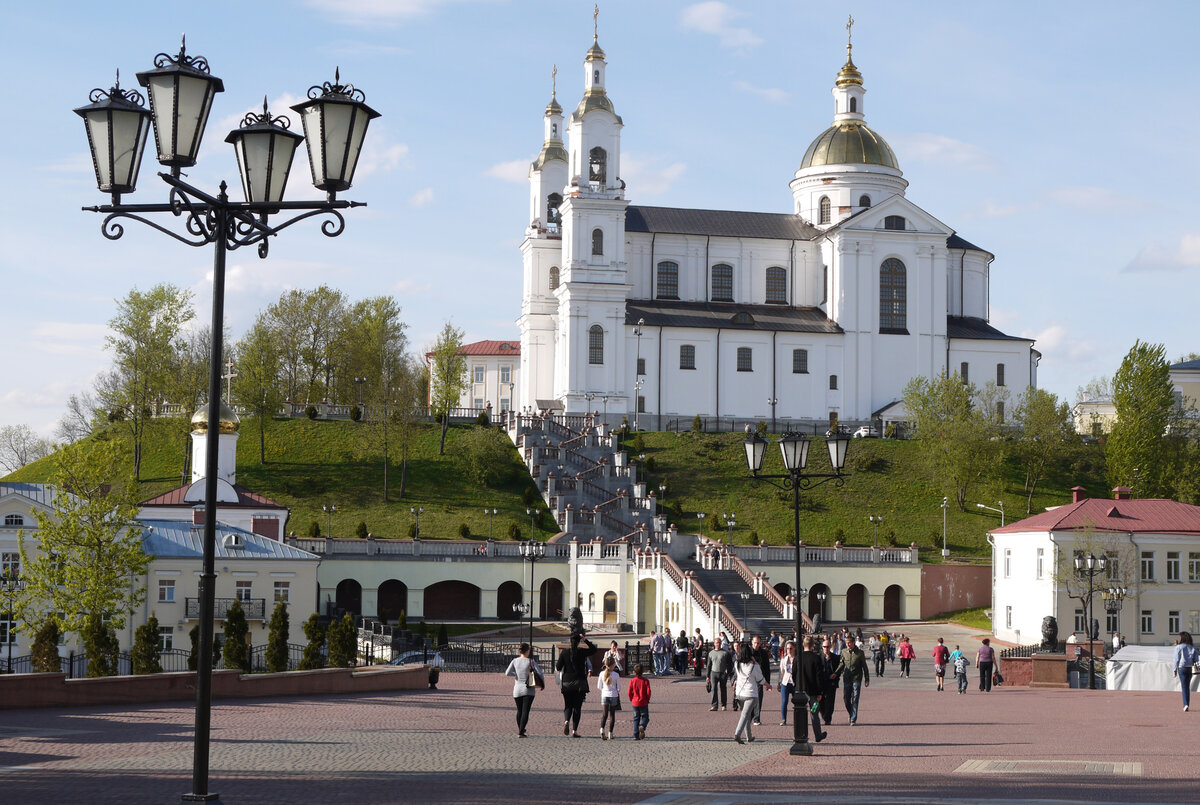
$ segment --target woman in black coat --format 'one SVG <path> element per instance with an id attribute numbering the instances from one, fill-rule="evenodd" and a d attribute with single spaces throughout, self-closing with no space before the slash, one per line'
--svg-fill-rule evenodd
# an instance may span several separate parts
<path id="1" fill-rule="evenodd" d="M 564 703 L 564 719 L 563 734 L 579 737 L 577 730 L 581 716 L 582 705 L 590 688 L 588 666 L 588 659 L 596 650 L 595 645 L 577 633 L 571 636 L 570 647 L 559 654 L 556 663 L 556 669 L 560 675 L 560 685 Z M 581 641 L 585 647 L 580 646 Z"/>

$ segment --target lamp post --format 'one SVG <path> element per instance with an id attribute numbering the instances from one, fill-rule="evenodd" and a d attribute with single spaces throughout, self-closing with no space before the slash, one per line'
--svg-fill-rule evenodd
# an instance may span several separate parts
<path id="1" fill-rule="evenodd" d="M 747 614 L 748 601 L 751 596 L 751 594 L 747 592 L 739 592 L 738 595 L 743 601 L 742 637 L 744 638 L 748 633 Z"/>
<path id="2" fill-rule="evenodd" d="M 725 524 L 727 528 L 727 535 L 730 547 L 732 547 L 732 532 L 736 524 L 736 513 L 723 513 L 722 516 L 725 521 Z"/>
<path id="3" fill-rule="evenodd" d="M 1074 559 L 1075 571 L 1080 578 L 1086 578 L 1088 587 L 1085 603 L 1087 617 L 1086 630 L 1088 638 L 1089 654 L 1089 689 L 1095 690 L 1095 681 L 1094 642 L 1096 636 L 1093 621 L 1093 610 L 1094 578 L 1105 571 L 1107 561 L 1103 553 L 1099 558 L 1090 552 L 1086 557 L 1077 554 Z"/>
<path id="4" fill-rule="evenodd" d="M 869 515 L 869 521 L 873 524 L 874 530 L 874 547 L 878 549 L 878 529 L 879 525 L 883 520 L 883 516 L 873 515 Z"/>
<path id="5" fill-rule="evenodd" d="M 205 483 L 205 516 L 202 572 L 199 579 L 200 617 L 192 788 L 183 801 L 218 801 L 218 795 L 208 792 L 218 459 L 217 431 L 219 423 L 226 252 L 255 244 L 260 259 L 268 256 L 269 240 L 294 223 L 316 216 L 328 216 L 320 231 L 331 238 L 344 232 L 345 220 L 340 211 L 363 204 L 337 199 L 337 192 L 350 189 L 369 122 L 380 114 L 366 105 L 364 93 L 339 80 L 310 88 L 307 100 L 291 108 L 299 114 L 307 140 L 313 185 L 327 193 L 324 201 L 298 202 L 282 201 L 295 150 L 305 137 L 291 131 L 288 118 L 272 116 L 264 99 L 263 114 L 249 113 L 225 141 L 234 145 L 245 201 L 230 201 L 224 181 L 215 196 L 180 180 L 181 170 L 194 166 L 215 94 L 225 91 L 222 80 L 212 75 L 207 59 L 187 54 L 185 40 L 176 56 L 157 54 L 153 69 L 137 74 L 139 84 L 146 89 L 150 110 L 141 92 L 119 88 L 119 72 L 111 90 L 95 89 L 89 95 L 90 104 L 73 110 L 84 119 L 98 190 L 111 195 L 111 204 L 83 208 L 106 215 L 100 228 L 105 239 L 118 240 L 125 232 L 120 219 L 136 220 L 191 247 L 214 246 L 212 311 Z M 148 133 L 153 126 L 158 161 L 171 172 L 158 174 L 170 188 L 167 203 L 123 204 L 121 196 L 134 192 Z M 175 232 L 150 217 L 163 212 L 183 221 L 183 234 Z M 269 217 L 286 211 L 292 217 L 281 223 L 269 222 Z"/>
<path id="6" fill-rule="evenodd" d="M 772 396 L 767 398 L 767 403 L 771 409 L 771 432 L 774 433 L 776 429 L 775 419 L 776 421 L 776 407 L 778 403 L 778 397 Z"/>
<path id="7" fill-rule="evenodd" d="M 337 508 L 336 504 L 326 504 L 321 507 L 327 516 L 327 533 L 330 538 L 333 538 L 332 529 L 332 515 L 337 512 Z"/>
<path id="8" fill-rule="evenodd" d="M 26 588 L 26 582 L 20 578 L 18 574 L 8 570 L 0 578 L 0 589 L 3 593 L 7 604 L 6 609 L 5 640 L 7 644 L 7 658 L 6 673 L 12 675 L 12 655 L 14 639 L 14 621 L 15 597 Z"/>
<path id="9" fill-rule="evenodd" d="M 947 513 L 949 505 L 948 502 L 948 497 L 943 497 L 941 508 L 943 512 L 943 543 L 942 556 L 944 559 L 948 557 L 949 553 L 947 545 Z"/>
<path id="10" fill-rule="evenodd" d="M 827 598 L 827 594 L 823 589 L 815 593 L 815 597 L 817 601 L 818 611 L 822 621 L 828 620 L 827 619 L 825 608 L 825 602 Z"/>
<path id="11" fill-rule="evenodd" d="M 644 318 L 639 318 L 638 322 L 634 329 L 634 333 L 637 339 L 637 345 L 635 365 L 635 394 L 633 403 L 635 417 L 634 424 L 634 430 L 640 430 L 640 407 L 638 403 L 643 382 L 641 375 L 640 352 L 640 339 L 642 335 L 642 329 L 644 325 Z"/>
<path id="12" fill-rule="evenodd" d="M 494 515 L 498 513 L 498 509 L 493 507 L 492 508 L 484 507 L 484 514 L 488 516 L 489 520 L 489 535 L 488 539 L 491 540 L 493 536 L 493 521 Z"/>
<path id="13" fill-rule="evenodd" d="M 1005 513 L 1003 500 L 997 502 L 998 507 L 993 507 L 980 503 L 976 504 L 977 508 L 993 511 L 999 513 L 1001 522 L 1001 527 L 1004 527 L 1005 521 Z"/>
<path id="14" fill-rule="evenodd" d="M 668 489 L 667 484 L 664 482 L 659 484 L 658 488 L 660 492 L 659 502 L 660 506 L 664 503 L 666 495 Z"/>
<path id="15" fill-rule="evenodd" d="M 537 561 L 544 558 L 546 554 L 546 543 L 531 540 L 520 544 L 519 549 L 524 560 L 530 562 L 530 577 L 528 601 L 523 604 L 514 604 L 514 611 L 525 612 L 529 615 L 529 642 L 532 653 L 533 641 L 535 567 Z"/>
<path id="16" fill-rule="evenodd" d="M 702 512 L 698 512 L 696 515 L 699 522 L 699 532 L 701 536 L 703 536 L 704 530 L 703 525 L 706 517 L 706 513 Z"/>
<path id="17" fill-rule="evenodd" d="M 356 386 L 356 392 L 357 402 L 360 407 L 363 405 L 362 388 L 363 384 L 367 381 L 367 377 L 355 375 L 353 381 Z"/>
<path id="18" fill-rule="evenodd" d="M 536 539 L 535 519 L 541 512 L 535 507 L 527 508 L 527 513 L 531 519 L 531 524 L 530 539 L 531 541 Z"/>
<path id="19" fill-rule="evenodd" d="M 801 605 L 801 553 L 799 511 L 799 495 L 801 489 L 809 489 L 832 480 L 839 487 L 844 486 L 846 476 L 843 472 L 850 438 L 839 429 L 833 429 L 825 440 L 833 473 L 806 473 L 810 440 L 805 436 L 792 432 L 784 435 L 778 442 L 782 454 L 785 472 L 781 474 L 762 474 L 761 469 L 769 441 L 748 428 L 744 446 L 748 465 L 753 481 L 764 481 L 784 490 L 790 489 L 793 493 L 795 556 L 795 631 L 798 642 L 804 634 L 803 615 Z M 793 706 L 794 742 L 790 750 L 791 755 L 812 755 L 813 749 L 808 740 L 807 696 L 800 685 L 793 691 Z"/>
<path id="20" fill-rule="evenodd" d="M 1120 635 L 1120 624 L 1119 620 L 1124 598 L 1127 594 L 1127 587 L 1119 585 L 1113 585 L 1106 590 L 1102 591 L 1106 612 L 1110 617 L 1114 619 L 1114 626 L 1113 633 Z"/>
<path id="21" fill-rule="evenodd" d="M 414 514 L 415 520 L 414 538 L 419 538 L 420 535 L 419 530 L 419 519 L 424 510 L 422 506 L 414 506 L 410 508 L 410 513 Z"/>

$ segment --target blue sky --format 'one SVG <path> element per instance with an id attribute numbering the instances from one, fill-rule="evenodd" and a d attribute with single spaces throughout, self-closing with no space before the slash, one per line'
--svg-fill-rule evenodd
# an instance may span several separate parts
<path id="1" fill-rule="evenodd" d="M 607 90 L 624 122 L 622 169 L 633 204 L 789 212 L 789 182 L 807 146 L 832 118 L 830 87 L 844 57 L 846 15 L 854 13 L 855 61 L 865 77 L 867 121 L 892 144 L 909 183 L 908 198 L 993 254 L 991 322 L 1008 332 L 1038 338 L 1041 386 L 1073 401 L 1077 385 L 1113 372 L 1136 338 L 1165 343 L 1170 358 L 1200 349 L 1195 320 L 1200 243 L 1196 204 L 1199 74 L 1193 43 L 1200 3 L 1171 3 L 681 2 L 609 0 L 601 4 L 600 41 L 608 56 Z M 558 64 L 559 100 L 570 110 L 583 92 L 582 58 L 592 39 L 592 3 L 489 0 L 311 0 L 294 2 L 167 4 L 24 3 L 6 11 L 0 58 L 12 85 L 0 146 L 11 190 L 0 199 L 0 261 L 6 305 L 1 324 L 0 425 L 25 423 L 49 435 L 68 395 L 87 387 L 110 360 L 102 345 L 116 297 L 166 280 L 195 291 L 198 322 L 208 322 L 211 249 L 191 249 L 135 224 L 115 243 L 100 236 L 100 217 L 79 207 L 104 202 L 94 185 L 82 123 L 71 111 L 120 70 L 128 87 L 159 51 L 177 52 L 181 31 L 224 81 L 191 182 L 212 189 L 223 178 L 238 187 L 236 161 L 223 136 L 266 94 L 277 114 L 339 69 L 384 116 L 374 123 L 352 197 L 371 206 L 348 215 L 347 232 L 333 240 L 302 224 L 276 240 L 267 261 L 241 251 L 230 256 L 226 321 L 235 338 L 286 288 L 331 284 L 354 298 L 391 293 L 402 303 L 414 348 L 428 345 L 447 318 L 472 338 L 515 338 L 521 283 L 520 244 L 528 212 L 526 166 L 540 147 L 552 65 Z M 132 202 L 164 201 L 151 146 Z M 314 194 L 298 159 L 290 198 Z"/>

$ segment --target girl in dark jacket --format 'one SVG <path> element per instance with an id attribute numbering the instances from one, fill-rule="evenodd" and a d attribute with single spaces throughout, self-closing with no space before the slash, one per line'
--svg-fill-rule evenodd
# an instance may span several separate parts
<path id="1" fill-rule="evenodd" d="M 577 633 L 571 636 L 570 647 L 559 654 L 556 664 L 556 669 L 560 675 L 560 685 L 564 703 L 564 719 L 563 734 L 578 737 L 578 727 L 581 716 L 582 705 L 589 689 L 588 676 L 589 676 L 588 659 L 596 650 L 595 645 Z M 581 641 L 585 647 L 580 646 Z"/>

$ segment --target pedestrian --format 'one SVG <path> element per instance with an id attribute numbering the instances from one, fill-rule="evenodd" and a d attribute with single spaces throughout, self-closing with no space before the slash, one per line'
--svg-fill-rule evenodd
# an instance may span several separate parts
<path id="1" fill-rule="evenodd" d="M 617 641 L 613 640 L 610 644 L 610 649 L 607 651 L 602 659 L 602 663 L 606 662 L 611 657 L 614 661 L 615 667 L 618 673 L 624 673 L 624 667 Z"/>
<path id="2" fill-rule="evenodd" d="M 869 687 L 869 668 L 864 653 L 856 647 L 856 640 L 851 635 L 847 640 L 846 649 L 841 653 L 837 673 L 841 677 L 843 688 L 843 699 L 849 718 L 849 723 L 852 727 L 857 723 L 860 695 L 863 687 Z"/>
<path id="3" fill-rule="evenodd" d="M 873 633 L 869 641 L 868 646 L 873 664 L 875 669 L 876 676 L 882 676 L 884 673 L 884 661 L 885 663 L 884 645 L 878 633 Z"/>
<path id="4" fill-rule="evenodd" d="M 787 726 L 787 715 L 791 697 L 796 687 L 796 676 L 800 670 L 798 666 L 796 654 L 796 645 L 794 641 L 789 640 L 786 644 L 784 651 L 779 663 L 779 676 L 778 683 L 780 695 L 780 704 L 781 720 L 779 726 Z"/>
<path id="5" fill-rule="evenodd" d="M 911 663 L 915 656 L 915 651 L 911 643 L 906 635 L 902 635 L 900 639 L 898 652 L 900 659 L 900 673 L 902 677 L 909 678 L 911 669 Z"/>
<path id="6" fill-rule="evenodd" d="M 980 690 L 986 692 L 991 692 L 993 679 L 992 681 L 993 670 L 995 666 L 995 651 L 990 645 L 990 638 L 983 638 L 981 646 L 977 653 L 976 663 L 979 669 L 980 681 Z"/>
<path id="7" fill-rule="evenodd" d="M 800 671 L 798 683 L 806 697 L 808 716 L 811 720 L 813 740 L 818 743 L 828 737 L 821 727 L 821 715 L 820 704 L 824 695 L 823 674 L 823 663 L 821 657 L 815 651 L 815 641 L 813 635 L 806 635 L 803 639 L 804 650 L 799 661 Z M 805 738 L 806 729 L 801 729 L 801 737 Z M 807 723 L 802 721 L 801 726 L 806 727 Z"/>
<path id="8" fill-rule="evenodd" d="M 888 632 L 884 631 L 880 634 L 881 651 L 885 662 L 890 661 L 894 661 L 894 650 L 891 637 Z M 883 675 L 881 670 L 880 675 Z"/>
<path id="9" fill-rule="evenodd" d="M 739 651 L 735 668 L 735 682 L 734 693 L 741 706 L 741 713 L 733 739 L 739 744 L 745 743 L 742 737 L 744 731 L 747 741 L 753 742 L 752 722 L 758 711 L 760 701 L 759 692 L 764 684 L 769 691 L 771 684 L 764 679 L 759 663 L 754 660 L 750 648 L 743 644 Z"/>
<path id="10" fill-rule="evenodd" d="M 1112 636 L 1112 649 L 1114 653 L 1120 649 L 1121 645 L 1120 635 L 1118 633 L 1114 632 Z"/>
<path id="11" fill-rule="evenodd" d="M 773 631 L 770 634 L 768 641 L 768 647 L 774 661 L 778 662 L 780 657 L 781 641 L 777 632 Z"/>
<path id="12" fill-rule="evenodd" d="M 690 641 L 684 629 L 680 629 L 678 636 L 675 642 L 675 664 L 677 673 L 682 676 L 686 674 L 686 669 L 688 654 L 690 647 Z"/>
<path id="13" fill-rule="evenodd" d="M 758 687 L 758 697 L 760 705 L 763 699 L 763 684 L 769 684 L 771 680 L 771 654 L 764 645 L 760 636 L 754 635 L 751 641 L 751 653 L 754 660 L 759 664 L 764 682 Z M 754 718 L 754 726 L 761 726 L 761 705 L 756 711 Z"/>
<path id="14" fill-rule="evenodd" d="M 528 719 L 537 689 L 544 689 L 544 678 L 536 659 L 531 656 L 531 646 L 527 643 L 520 643 L 517 656 L 510 663 L 504 675 L 515 678 L 513 696 L 516 707 L 516 718 L 519 738 L 525 738 Z"/>
<path id="15" fill-rule="evenodd" d="M 601 740 L 609 740 L 614 737 L 615 713 L 621 709 L 620 700 L 620 677 L 615 667 L 615 661 L 610 657 L 605 657 L 603 668 L 598 677 L 597 687 L 601 695 L 602 706 L 601 729 Z"/>
<path id="16" fill-rule="evenodd" d="M 703 657 L 705 641 L 700 629 L 696 627 L 691 644 L 691 661 L 693 668 L 693 674 L 696 678 L 702 675 L 703 663 Z"/>
<path id="17" fill-rule="evenodd" d="M 639 740 L 645 739 L 649 721 L 649 704 L 651 697 L 651 689 L 649 681 L 644 676 L 644 668 L 639 662 L 633 666 L 633 677 L 629 680 L 628 691 L 628 696 L 633 712 L 633 719 L 634 739 Z"/>
<path id="18" fill-rule="evenodd" d="M 652 631 L 651 636 L 651 647 L 652 657 L 654 664 L 654 671 L 656 675 L 662 675 L 666 673 L 667 651 L 667 642 L 662 634 Z"/>
<path id="19" fill-rule="evenodd" d="M 714 639 L 714 647 L 708 654 L 706 665 L 707 685 L 711 692 L 712 697 L 710 710 L 715 712 L 718 708 L 718 697 L 721 710 L 727 710 L 727 682 L 732 672 L 732 657 L 729 651 L 724 648 L 724 641 L 720 636 Z"/>
<path id="20" fill-rule="evenodd" d="M 736 666 L 737 657 L 742 653 L 742 648 L 745 644 L 740 639 L 733 642 L 731 654 L 732 654 L 733 665 Z M 732 708 L 735 712 L 741 710 L 741 704 L 736 695 L 736 689 L 732 701 Z"/>
<path id="21" fill-rule="evenodd" d="M 967 668 L 970 663 L 965 654 L 963 654 L 959 646 L 956 644 L 954 651 L 950 653 L 949 658 L 950 665 L 953 670 L 957 685 L 957 692 L 961 695 L 966 693 L 968 687 Z"/>
<path id="22" fill-rule="evenodd" d="M 569 648 L 559 654 L 556 665 L 560 678 L 560 687 L 564 702 L 564 717 L 563 734 L 578 737 L 578 728 L 583 703 L 589 690 L 588 675 L 588 657 L 596 651 L 596 646 L 578 633 L 571 635 Z"/>
<path id="23" fill-rule="evenodd" d="M 947 664 L 949 660 L 949 651 L 944 643 L 944 638 L 939 637 L 937 643 L 932 652 L 936 681 L 936 690 L 940 691 L 944 691 L 944 681 Z"/>
<path id="24" fill-rule="evenodd" d="M 1180 680 L 1183 699 L 1183 711 L 1188 712 L 1190 703 L 1190 686 L 1193 673 L 1193 667 L 1200 663 L 1200 653 L 1193 644 L 1192 635 L 1186 631 L 1180 631 L 1179 641 L 1175 648 L 1174 655 L 1174 676 Z"/>
<path id="25" fill-rule="evenodd" d="M 822 664 L 821 675 L 822 687 L 821 716 L 824 725 L 829 725 L 832 719 L 835 702 L 836 692 L 839 682 L 837 667 L 839 663 L 839 656 L 832 652 L 833 642 L 827 636 L 822 642 L 821 660 Z"/>

